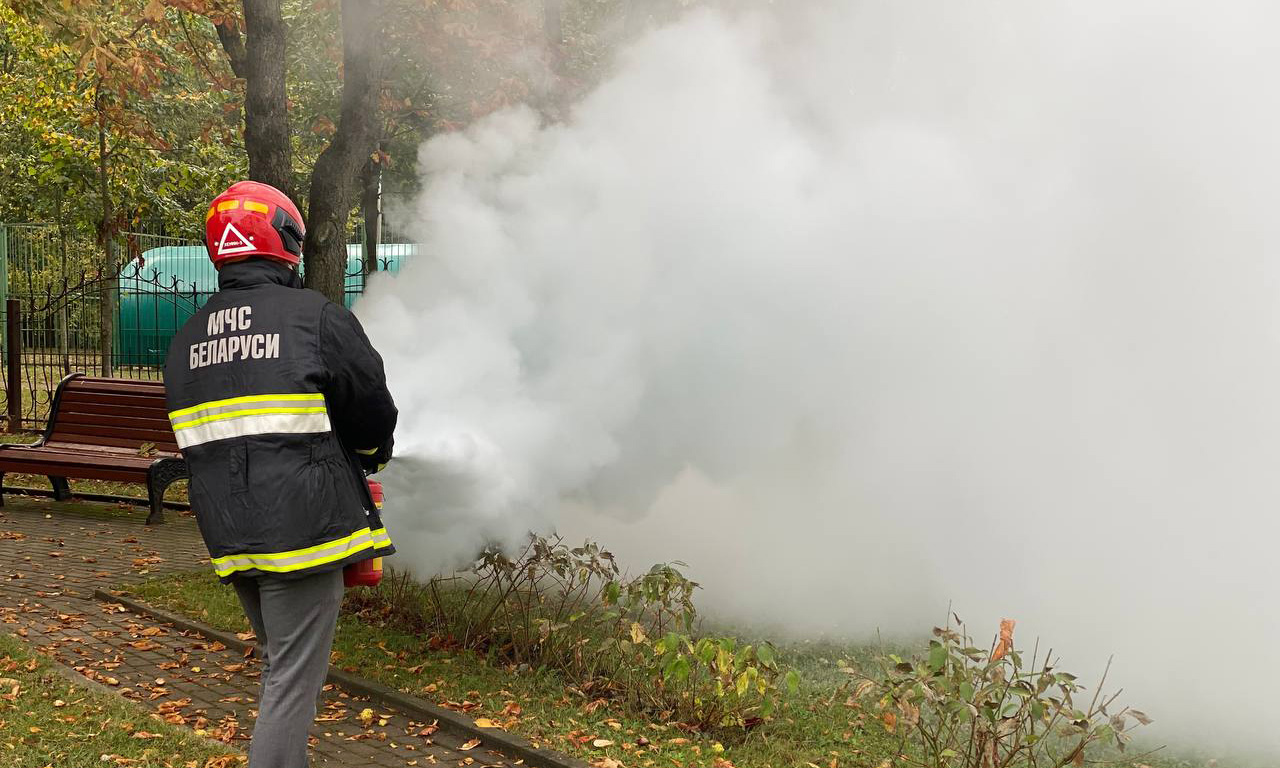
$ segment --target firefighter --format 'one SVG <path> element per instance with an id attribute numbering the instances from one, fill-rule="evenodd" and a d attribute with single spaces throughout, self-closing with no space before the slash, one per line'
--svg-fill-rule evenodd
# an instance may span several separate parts
<path id="1" fill-rule="evenodd" d="M 302 768 L 307 765 L 307 739 L 325 677 L 343 589 L 343 568 L 394 551 L 361 471 L 375 471 L 390 458 L 397 411 L 386 384 L 382 361 L 351 312 L 302 287 L 298 271 L 305 234 L 301 213 L 285 194 L 267 184 L 245 181 L 234 184 L 213 201 L 206 218 L 206 248 L 218 272 L 218 292 L 178 331 L 170 346 L 164 374 L 171 424 L 190 471 L 190 501 L 217 576 L 234 587 L 264 652 L 258 717 L 250 746 L 250 768 Z"/>

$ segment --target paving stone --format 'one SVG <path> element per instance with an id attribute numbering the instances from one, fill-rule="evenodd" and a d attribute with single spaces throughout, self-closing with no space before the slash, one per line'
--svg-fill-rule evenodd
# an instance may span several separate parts
<path id="1" fill-rule="evenodd" d="M 260 673 L 258 662 L 229 650 L 211 650 L 208 642 L 92 599 L 94 590 L 148 578 L 165 570 L 185 570 L 209 563 L 193 519 L 169 511 L 164 526 L 144 527 L 141 514 L 114 517 L 115 506 L 9 497 L 0 512 L 0 625 L 36 648 L 155 712 L 246 749 L 254 720 Z M 345 720 L 314 723 L 312 766 L 404 766 L 416 758 L 420 764 L 460 765 L 469 757 L 482 766 L 509 766 L 515 763 L 479 749 L 465 753 L 454 748 L 464 741 L 439 732 L 435 742 L 412 735 L 408 718 L 392 708 L 377 706 L 378 712 L 392 715 L 386 727 L 362 728 L 357 719 L 363 700 L 328 685 L 321 705 L 340 700 L 347 707 Z"/>

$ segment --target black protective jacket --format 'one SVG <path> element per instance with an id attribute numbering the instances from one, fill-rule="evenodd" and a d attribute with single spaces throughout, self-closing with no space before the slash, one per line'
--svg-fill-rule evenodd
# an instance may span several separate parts
<path id="1" fill-rule="evenodd" d="M 226 265 L 219 273 L 219 292 L 178 331 L 169 348 L 165 377 L 170 420 L 191 473 L 190 500 L 217 574 L 223 579 L 268 574 L 287 577 L 329 570 L 394 551 L 361 473 L 389 459 L 397 411 L 386 384 L 382 361 L 353 314 L 313 291 L 301 288 L 294 271 L 277 262 L 255 258 Z"/>

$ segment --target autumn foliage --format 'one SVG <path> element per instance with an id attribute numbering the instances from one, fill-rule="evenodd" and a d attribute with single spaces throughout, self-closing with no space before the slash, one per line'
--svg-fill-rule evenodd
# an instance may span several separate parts
<path id="1" fill-rule="evenodd" d="M 416 633 L 430 634 L 437 646 L 474 650 L 515 669 L 543 668 L 555 671 L 591 700 L 591 709 L 618 703 L 633 712 L 698 731 L 747 731 L 773 715 L 782 697 L 798 687 L 798 676 L 782 668 L 776 649 L 769 643 L 748 644 L 735 638 L 701 633 L 692 595 L 699 586 L 684 576 L 677 564 L 658 564 L 639 576 L 622 575 L 612 554 L 591 542 L 571 548 L 558 539 L 532 536 L 517 555 L 489 549 L 466 571 L 421 585 L 403 573 L 393 575 L 378 591 L 348 596 L 352 607 L 368 620 L 388 622 Z"/>
<path id="2" fill-rule="evenodd" d="M 1037 650 L 1028 661 L 1013 645 L 1014 620 L 1002 619 L 997 637 L 989 649 L 978 648 L 957 618 L 955 626 L 935 628 L 926 654 L 909 660 L 893 653 L 882 656 L 880 673 L 860 679 L 853 698 L 868 701 L 878 713 L 883 729 L 901 738 L 900 752 L 910 763 L 925 768 L 1063 768 L 1097 761 L 1108 750 L 1125 751 L 1134 726 L 1151 722 L 1142 711 L 1116 704 L 1118 694 L 1103 695 L 1106 673 L 1090 696 L 1073 674 L 1058 670 L 1052 651 L 1041 657 Z"/>

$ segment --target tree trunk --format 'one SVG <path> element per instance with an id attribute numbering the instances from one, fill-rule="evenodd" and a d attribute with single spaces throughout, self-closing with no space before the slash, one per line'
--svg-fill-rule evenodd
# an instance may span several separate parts
<path id="1" fill-rule="evenodd" d="M 340 121 L 333 139 L 318 158 L 311 177 L 307 246 L 305 252 L 306 284 L 335 302 L 343 302 L 347 257 L 347 223 L 352 206 L 351 193 L 362 167 L 373 151 L 379 92 L 379 50 L 377 34 L 383 12 L 383 0 L 343 0 L 341 7 L 343 43 L 344 78 Z"/>
<path id="2" fill-rule="evenodd" d="M 245 31 L 243 41 L 237 29 L 225 25 L 217 26 L 218 35 L 235 74 L 246 81 L 244 141 L 249 161 L 249 177 L 253 180 L 271 184 L 292 197 L 291 147 L 287 106 L 286 81 L 286 30 L 281 11 L 281 0 L 243 0 Z"/>
<path id="3" fill-rule="evenodd" d="M 371 157 L 366 161 L 361 177 L 361 209 L 364 221 L 363 255 L 364 271 L 367 276 L 379 270 L 378 247 L 381 242 L 381 187 L 382 165 L 375 157 Z"/>
<path id="4" fill-rule="evenodd" d="M 99 289 L 100 336 L 99 341 L 100 363 L 99 372 L 102 377 L 111 377 L 113 373 L 113 335 L 116 299 L 116 263 L 114 247 L 114 214 L 108 186 L 108 159 L 106 141 L 106 121 L 101 92 L 95 94 L 95 107 L 98 113 L 98 177 L 102 216 L 99 231 L 100 241 L 104 249 L 104 264 Z"/>

